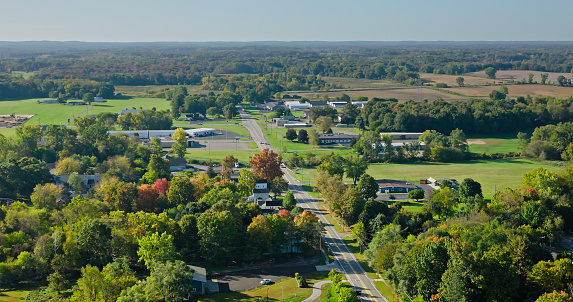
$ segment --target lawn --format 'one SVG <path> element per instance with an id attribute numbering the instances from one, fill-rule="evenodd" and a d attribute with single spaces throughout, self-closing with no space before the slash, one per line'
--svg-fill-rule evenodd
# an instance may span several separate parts
<path id="1" fill-rule="evenodd" d="M 329 272 L 315 272 L 317 273 L 307 274 L 304 275 L 308 283 L 309 288 L 299 288 L 294 278 L 286 278 L 270 285 L 260 287 L 251 291 L 215 294 L 202 296 L 198 298 L 198 302 L 241 301 L 253 301 L 261 297 L 268 297 L 268 301 L 283 301 L 294 302 L 301 301 L 309 297 L 312 292 L 312 284 L 327 278 Z M 284 293 L 284 301 L 283 298 L 283 291 Z"/>
<path id="2" fill-rule="evenodd" d="M 519 152 L 519 141 L 517 138 L 517 133 L 505 133 L 507 134 L 486 135 L 488 136 L 480 135 L 472 135 L 468 136 L 469 152 L 482 154 L 483 153 L 490 154 L 494 153 L 498 153 Z M 531 131 L 527 132 L 530 136 Z"/>
<path id="3" fill-rule="evenodd" d="M 97 114 L 103 112 L 109 112 L 118 113 L 125 109 L 139 109 L 140 107 L 144 109 L 151 109 L 154 107 L 158 110 L 164 110 L 171 109 L 170 101 L 164 99 L 158 98 L 133 98 L 129 99 L 110 99 L 103 103 L 92 103 L 92 107 L 87 114 Z"/>
<path id="4" fill-rule="evenodd" d="M 513 188 L 521 187 L 522 178 L 523 174 L 529 172 L 535 168 L 542 167 L 551 171 L 557 171 L 561 168 L 524 159 L 501 159 L 499 160 L 487 160 L 466 161 L 454 163 L 441 163 L 425 162 L 394 164 L 371 164 L 366 172 L 376 179 L 382 179 L 405 180 L 414 183 L 419 183 L 419 178 L 425 178 L 432 177 L 436 179 L 446 178 L 455 179 L 461 181 L 466 178 L 472 178 L 476 181 L 481 183 L 483 192 L 485 198 L 491 198 L 496 190 L 501 190 L 508 187 Z M 317 173 L 315 168 L 306 168 L 304 171 L 304 181 L 308 181 L 316 178 Z M 300 173 L 292 175 L 297 179 L 302 181 Z M 345 179 L 345 181 L 350 181 L 350 179 Z"/>
<path id="5" fill-rule="evenodd" d="M 0 134 L 6 136 L 4 137 L 9 137 L 14 135 L 16 132 L 16 128 L 0 128 Z"/>
<path id="6" fill-rule="evenodd" d="M 42 99 L 28 99 L 24 100 L 20 100 L 0 101 L 0 114 L 6 115 L 11 113 L 20 114 L 36 114 L 26 123 L 31 124 L 58 124 L 66 122 L 68 119 L 78 115 L 86 109 L 86 106 L 68 106 L 60 104 L 38 104 L 36 100 L 44 100 Z"/>
<path id="7" fill-rule="evenodd" d="M 242 163 L 245 164 L 249 161 L 249 157 L 260 152 L 261 151 L 255 150 L 252 151 L 248 150 L 237 150 L 239 151 L 231 150 L 226 150 L 222 151 L 218 150 L 217 151 L 213 150 L 209 151 L 201 150 L 188 151 L 184 158 L 210 160 L 217 163 L 221 161 L 225 157 L 228 155 L 232 155 L 236 158 Z"/>

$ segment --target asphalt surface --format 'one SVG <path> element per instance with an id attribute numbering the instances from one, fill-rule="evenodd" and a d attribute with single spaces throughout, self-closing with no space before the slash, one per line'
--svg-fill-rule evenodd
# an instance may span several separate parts
<path id="1" fill-rule="evenodd" d="M 256 269 L 229 273 L 216 277 L 221 292 L 232 291 L 237 291 L 237 292 L 250 290 L 262 286 L 259 282 L 263 279 L 269 279 L 274 282 L 290 277 L 294 277 L 295 273 L 304 274 L 316 272 L 316 267 L 313 265 L 305 265 L 303 266 L 298 266 L 280 267 Z"/>
<path id="2" fill-rule="evenodd" d="M 285 178 L 289 183 L 289 190 L 292 191 L 297 201 L 297 205 L 304 209 L 313 211 L 325 226 L 326 231 L 322 239 L 326 242 L 333 253 L 335 259 L 339 264 L 350 284 L 354 287 L 362 290 L 362 301 L 388 301 L 381 293 L 364 270 L 360 264 L 331 224 L 327 220 L 319 209 L 316 203 L 316 199 L 310 196 L 302 187 L 300 182 L 293 177 L 288 169 L 283 169 Z M 272 148 L 268 144 L 264 134 L 256 121 L 246 114 L 240 113 L 243 120 L 242 124 L 249 132 L 257 144 L 259 149 Z"/>

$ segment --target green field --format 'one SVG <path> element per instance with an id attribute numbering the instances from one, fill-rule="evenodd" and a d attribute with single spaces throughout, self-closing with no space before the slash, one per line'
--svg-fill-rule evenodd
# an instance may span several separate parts
<path id="1" fill-rule="evenodd" d="M 429 162 L 419 163 L 389 164 L 371 164 L 367 172 L 376 179 L 382 179 L 405 180 L 414 183 L 419 183 L 419 178 L 425 178 L 432 177 L 436 179 L 447 178 L 454 179 L 461 181 L 466 178 L 472 178 L 476 181 L 481 183 L 484 197 L 489 198 L 493 196 L 495 189 L 500 190 L 508 187 L 513 188 L 521 187 L 522 178 L 523 174 L 529 172 L 535 168 L 542 167 L 551 171 L 556 171 L 561 168 L 524 159 L 505 159 L 501 160 L 491 160 L 467 161 L 455 163 L 433 163 Z M 316 178 L 317 174 L 316 169 L 312 168 L 308 168 L 304 170 L 304 181 L 308 181 Z M 300 174 L 293 174 L 298 180 L 303 181 Z M 345 179 L 347 182 L 351 179 Z"/>
<path id="2" fill-rule="evenodd" d="M 16 128 L 0 128 L 0 134 L 3 135 L 7 137 L 14 135 L 16 132 Z"/>
<path id="3" fill-rule="evenodd" d="M 19 114 L 34 114 L 36 115 L 26 122 L 29 124 L 58 124 L 66 122 L 68 119 L 78 115 L 86 109 L 86 106 L 68 106 L 60 104 L 38 104 L 37 101 L 43 99 L 28 99 L 24 100 L 20 100 L 0 101 L 0 115 L 7 115 L 12 113 Z"/>
<path id="4" fill-rule="evenodd" d="M 166 110 L 171 108 L 171 102 L 164 99 L 156 98 L 132 98 L 130 99 L 111 99 L 104 103 L 92 103 L 92 106 L 88 113 L 89 115 L 96 114 L 103 112 L 109 112 L 118 113 L 125 109 L 139 109 L 140 107 L 144 109 L 150 109 L 154 107 L 158 110 Z"/>
<path id="5" fill-rule="evenodd" d="M 480 135 L 472 135 L 468 136 L 469 150 L 471 152 L 480 154 L 485 153 L 487 154 L 498 153 L 519 152 L 519 141 L 517 138 L 517 133 L 505 133 L 507 134 L 486 135 L 488 136 Z"/>

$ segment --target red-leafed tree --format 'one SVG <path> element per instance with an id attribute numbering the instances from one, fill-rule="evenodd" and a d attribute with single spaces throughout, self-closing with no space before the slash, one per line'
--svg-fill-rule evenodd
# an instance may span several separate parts
<path id="1" fill-rule="evenodd" d="M 159 179 L 157 179 L 153 185 L 153 187 L 156 191 L 158 194 L 162 194 L 166 195 L 166 193 L 169 189 L 170 185 L 170 183 L 167 179 L 163 178 Z"/>
<path id="2" fill-rule="evenodd" d="M 255 175 L 259 179 L 265 179 L 270 182 L 277 177 L 282 177 L 284 173 L 282 171 L 280 167 L 282 160 L 282 155 L 278 154 L 273 151 L 266 148 L 260 153 L 254 155 L 250 162 Z"/>
<path id="3" fill-rule="evenodd" d="M 136 208 L 137 211 L 152 212 L 157 212 L 157 203 L 159 195 L 156 189 L 152 186 L 148 184 L 142 184 L 138 189 L 138 194 Z"/>

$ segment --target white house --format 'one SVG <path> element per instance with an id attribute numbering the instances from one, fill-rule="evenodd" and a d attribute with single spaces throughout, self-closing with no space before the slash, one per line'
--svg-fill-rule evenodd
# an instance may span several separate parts
<path id="1" fill-rule="evenodd" d="M 103 174 L 96 174 L 94 175 L 78 175 L 80 179 L 81 179 L 88 190 L 89 190 L 98 185 L 103 177 Z M 69 188 L 70 190 L 74 190 L 74 188 L 70 186 L 68 182 L 70 175 L 54 175 L 53 177 L 55 185 L 60 185 Z"/>
<path id="2" fill-rule="evenodd" d="M 106 100 L 105 100 L 101 97 L 94 97 L 94 101 L 92 102 L 106 102 Z"/>
<path id="3" fill-rule="evenodd" d="M 249 202 L 263 202 L 272 200 L 269 193 L 271 191 L 268 187 L 267 181 L 263 179 L 264 180 L 257 180 L 255 187 L 252 192 L 254 193 L 248 197 L 247 200 Z"/>
<path id="4" fill-rule="evenodd" d="M 347 103 L 346 101 L 328 101 L 328 105 L 331 107 L 336 108 L 344 108 Z"/>
<path id="5" fill-rule="evenodd" d="M 310 104 L 306 103 L 301 103 L 298 101 L 288 101 L 284 103 L 286 107 L 290 109 L 292 111 L 303 110 L 310 109 Z"/>

